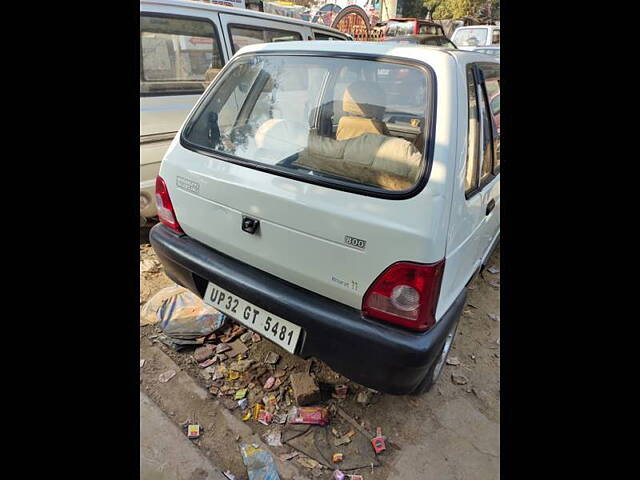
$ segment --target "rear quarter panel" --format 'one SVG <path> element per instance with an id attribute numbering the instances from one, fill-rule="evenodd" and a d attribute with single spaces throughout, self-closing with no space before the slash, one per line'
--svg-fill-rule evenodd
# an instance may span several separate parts
<path id="1" fill-rule="evenodd" d="M 480 266 L 484 250 L 481 246 L 485 244 L 483 224 L 485 218 L 483 197 L 484 193 L 480 192 L 467 199 L 464 192 L 467 151 L 468 117 L 468 104 L 466 78 L 466 64 L 460 64 L 458 68 L 457 82 L 458 102 L 457 108 L 458 130 L 456 141 L 457 145 L 451 195 L 451 216 L 449 225 L 447 242 L 446 265 L 442 284 L 439 307 L 451 304 L 464 288 L 472 276 Z M 499 181 L 495 181 L 492 188 L 496 189 L 499 198 Z M 496 227 L 499 231 L 499 212 L 495 217 Z M 485 61 L 479 58 L 475 61 Z"/>

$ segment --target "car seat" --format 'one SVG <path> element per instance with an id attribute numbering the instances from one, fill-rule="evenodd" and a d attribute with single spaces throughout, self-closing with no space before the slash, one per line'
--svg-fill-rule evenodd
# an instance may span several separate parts
<path id="1" fill-rule="evenodd" d="M 366 133 L 370 133 L 384 135 L 388 135 L 388 131 L 382 120 L 385 110 L 385 95 L 383 90 L 374 83 L 363 81 L 358 81 L 350 84 L 345 91 L 343 97 L 342 108 L 345 114 L 339 121 L 336 135 L 336 139 L 340 141 L 356 138 Z"/>

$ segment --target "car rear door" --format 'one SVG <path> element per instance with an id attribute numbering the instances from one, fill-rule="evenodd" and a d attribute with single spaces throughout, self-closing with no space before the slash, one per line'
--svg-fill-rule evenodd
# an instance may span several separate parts
<path id="1" fill-rule="evenodd" d="M 500 75 L 499 64 L 489 63 L 483 63 L 475 66 L 474 71 L 476 81 L 480 111 L 480 136 L 481 140 L 480 159 L 481 157 L 479 189 L 482 200 L 482 211 L 484 216 L 479 233 L 479 257 L 485 260 L 498 236 L 500 223 L 500 149 L 499 112 L 493 112 L 491 108 L 491 99 L 500 96 Z"/>

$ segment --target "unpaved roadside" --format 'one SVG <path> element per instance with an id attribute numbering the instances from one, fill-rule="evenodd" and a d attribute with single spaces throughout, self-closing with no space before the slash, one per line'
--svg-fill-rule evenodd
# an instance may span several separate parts
<path id="1" fill-rule="evenodd" d="M 447 365 L 441 378 L 431 392 L 422 396 L 374 395 L 367 406 L 358 404 L 353 393 L 340 402 L 345 411 L 372 431 L 379 425 L 393 446 L 380 456 L 383 466 L 349 473 L 359 473 L 369 480 L 429 478 L 438 479 L 499 479 L 500 358 L 499 273 L 493 274 L 485 270 L 483 277 L 478 277 L 472 282 L 466 306 L 450 356 L 453 365 Z M 227 411 L 220 400 L 210 395 L 205 398 L 177 398 L 178 376 L 166 384 L 159 384 L 153 360 L 141 370 L 141 387 L 160 407 L 189 410 L 197 406 L 199 419 L 207 428 L 200 446 L 208 457 L 223 470 L 230 470 L 241 480 L 248 478 L 240 457 L 237 437 L 256 433 L 258 440 L 269 428 L 254 421 L 242 422 L 240 410 Z M 186 375 L 205 392 L 209 384 L 193 361 L 189 353 L 177 353 L 154 340 L 155 327 L 144 327 L 140 329 L 141 356 L 155 357 L 160 350 L 178 367 L 180 375 Z M 163 273 L 148 242 L 145 232 L 141 230 L 141 270 L 140 287 L 141 305 L 160 289 L 173 284 Z M 269 350 L 282 355 L 278 366 L 289 373 L 306 369 L 307 362 L 264 340 L 249 347 L 250 358 L 262 359 Z M 318 361 L 314 370 L 319 380 L 335 384 L 346 380 Z M 279 467 L 283 479 L 298 477 L 294 471 L 311 478 L 313 471 L 295 467 L 286 473 Z M 490 265 L 499 269 L 499 247 L 493 255 Z M 237 420 L 231 423 L 244 431 L 243 435 L 227 425 L 229 414 Z M 172 411 L 165 411 L 178 425 L 185 420 Z M 453 384 L 452 374 L 468 379 L 464 385 Z M 273 453 L 289 452 L 290 447 L 272 447 Z M 329 470 L 316 472 L 319 478 L 330 478 Z M 350 383 L 352 393 L 362 389 L 358 384 Z"/>

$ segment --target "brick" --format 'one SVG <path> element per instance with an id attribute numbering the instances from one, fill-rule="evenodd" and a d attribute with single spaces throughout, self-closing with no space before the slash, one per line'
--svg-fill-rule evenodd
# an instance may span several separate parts
<path id="1" fill-rule="evenodd" d="M 305 372 L 291 374 L 290 378 L 295 400 L 298 406 L 315 404 L 321 400 L 320 391 L 313 378 Z"/>
<path id="2" fill-rule="evenodd" d="M 194 353 L 194 359 L 199 363 L 203 362 L 208 359 L 212 357 L 215 353 L 215 347 L 212 345 L 205 345 L 205 346 L 197 348 Z"/>

